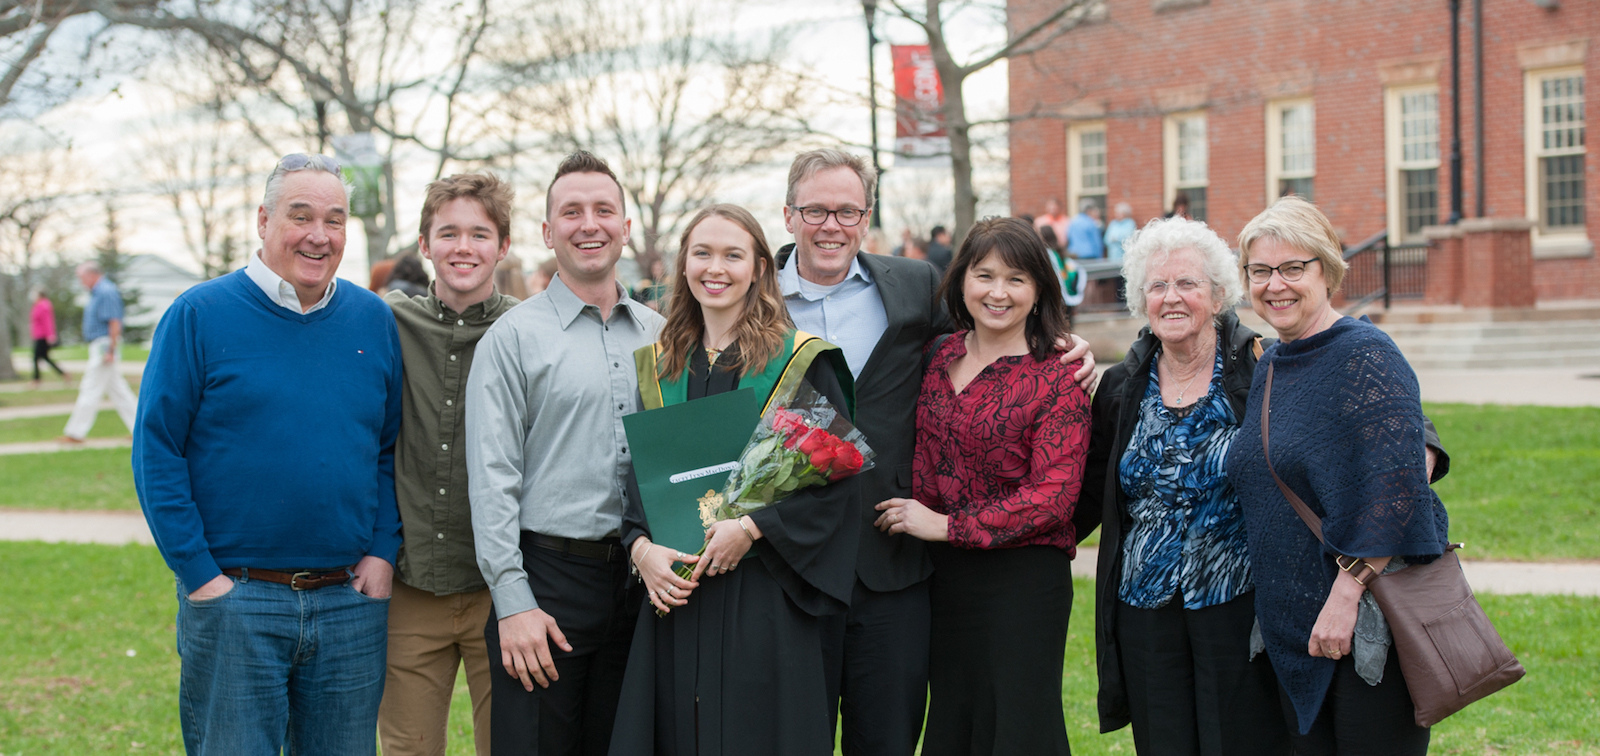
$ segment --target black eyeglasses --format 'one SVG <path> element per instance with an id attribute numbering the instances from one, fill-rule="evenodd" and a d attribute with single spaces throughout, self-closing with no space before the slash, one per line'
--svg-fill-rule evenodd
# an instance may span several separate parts
<path id="1" fill-rule="evenodd" d="M 286 173 L 305 169 L 312 163 L 313 159 L 320 158 L 327 167 L 329 171 L 336 174 L 342 172 L 342 168 L 339 162 L 334 158 L 319 154 L 293 153 L 281 158 L 278 164 Z"/>
<path id="2" fill-rule="evenodd" d="M 1258 284 L 1268 282 L 1275 271 L 1287 282 L 1296 282 L 1304 275 L 1307 266 L 1314 262 L 1321 262 L 1318 258 L 1304 260 L 1291 260 L 1276 266 L 1269 266 L 1262 264 L 1251 264 L 1244 267 L 1250 282 Z"/>
<path id="3" fill-rule="evenodd" d="M 830 210 L 822 207 L 810 206 L 792 206 L 793 210 L 800 214 L 803 221 L 810 225 L 823 225 L 831 214 L 841 226 L 850 227 L 856 226 L 867 216 L 867 211 L 855 208 L 843 208 L 836 210 Z"/>

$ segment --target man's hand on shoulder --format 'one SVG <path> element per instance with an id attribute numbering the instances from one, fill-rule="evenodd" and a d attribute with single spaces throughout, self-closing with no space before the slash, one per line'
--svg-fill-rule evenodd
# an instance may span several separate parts
<path id="1" fill-rule="evenodd" d="M 1075 361 L 1082 360 L 1082 365 L 1079 370 L 1074 373 L 1074 381 L 1088 394 L 1092 394 L 1100 378 L 1095 371 L 1096 364 L 1094 356 L 1090 350 L 1088 342 L 1075 334 L 1069 334 L 1066 340 L 1058 340 L 1057 347 L 1067 351 L 1061 358 L 1062 364 L 1069 364 Z"/>
<path id="2" fill-rule="evenodd" d="M 188 601 L 202 601 L 221 597 L 233 589 L 235 584 L 228 576 L 220 574 L 188 595 Z"/>
<path id="3" fill-rule="evenodd" d="M 375 599 L 389 598 L 392 592 L 393 566 L 382 558 L 368 555 L 362 558 L 352 571 L 351 586 L 362 594 Z"/>
<path id="4" fill-rule="evenodd" d="M 507 673 L 519 679 L 526 690 L 531 693 L 535 682 L 541 687 L 548 688 L 550 683 L 559 679 L 549 646 L 551 642 L 568 653 L 573 650 L 553 618 L 538 608 L 499 619 L 498 624 L 503 665 Z"/>

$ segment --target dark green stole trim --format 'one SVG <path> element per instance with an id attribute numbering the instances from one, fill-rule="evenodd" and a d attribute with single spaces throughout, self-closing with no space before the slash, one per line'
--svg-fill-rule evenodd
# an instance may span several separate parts
<path id="1" fill-rule="evenodd" d="M 813 335 L 792 329 L 787 336 L 780 354 L 769 361 L 760 373 L 742 376 L 739 381 L 740 388 L 752 388 L 765 399 L 762 410 L 763 415 L 775 399 L 791 397 L 817 357 L 825 352 L 836 352 L 829 361 L 846 393 L 848 417 L 854 418 L 854 395 L 853 378 L 839 348 Z M 657 364 L 660 348 L 658 343 L 636 349 L 635 358 L 640 394 L 646 410 L 687 401 L 688 369 L 673 379 L 663 379 L 658 375 Z"/>

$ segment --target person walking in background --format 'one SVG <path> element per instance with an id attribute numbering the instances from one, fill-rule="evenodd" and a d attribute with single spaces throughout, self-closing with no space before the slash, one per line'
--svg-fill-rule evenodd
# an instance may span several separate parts
<path id="1" fill-rule="evenodd" d="M 1074 217 L 1068 227 L 1066 240 L 1068 253 L 1078 259 L 1097 259 L 1104 256 L 1104 246 L 1100 220 L 1100 208 L 1093 200 L 1087 198 L 1080 201 L 1080 213 Z"/>
<path id="2" fill-rule="evenodd" d="M 939 293 L 951 317 L 961 329 L 931 345 L 916 407 L 916 441 L 911 498 L 891 498 L 876 504 L 878 530 L 927 542 L 933 564 L 929 708 L 922 753 L 926 756 L 981 754 L 1069 755 L 1061 697 L 1064 654 L 1072 597 L 1070 562 L 1076 552 L 1073 512 L 1082 480 L 1090 432 L 1089 397 L 1072 378 L 1078 363 L 1063 364 L 1057 344 L 1068 336 L 1067 317 L 1057 281 L 1034 230 L 1017 218 L 983 220 L 970 231 Z"/>
<path id="3" fill-rule="evenodd" d="M 1031 221 L 1036 229 L 1042 229 L 1048 227 L 1052 229 L 1057 239 L 1064 244 L 1067 237 L 1068 226 L 1071 220 L 1064 212 L 1058 198 L 1052 197 L 1046 201 L 1044 213 Z"/>
<path id="4" fill-rule="evenodd" d="M 629 649 L 646 591 L 632 575 L 620 535 L 626 499 L 624 479 L 633 468 L 621 417 L 634 411 L 638 381 L 632 354 L 654 341 L 664 319 L 648 307 L 628 297 L 615 277 L 616 265 L 630 234 L 622 187 L 610 167 L 598 157 L 580 150 L 563 160 L 548 188 L 543 238 L 558 259 L 558 273 L 547 290 L 505 313 L 484 335 L 473 358 L 465 402 L 470 505 L 478 564 L 494 602 L 484 630 L 492 669 L 492 745 L 496 755 L 603 756 L 608 750 Z"/>
<path id="5" fill-rule="evenodd" d="M 430 283 L 430 279 L 420 256 L 415 253 L 406 253 L 396 257 L 387 282 L 387 290 L 400 292 L 408 296 L 427 296 Z"/>
<path id="6" fill-rule="evenodd" d="M 384 298 L 395 316 L 405 368 L 401 426 L 395 453 L 396 493 L 403 535 L 390 607 L 386 684 L 377 724 L 385 756 L 444 756 L 447 742 L 447 720 L 458 671 L 464 665 L 472 703 L 473 736 L 478 756 L 490 756 L 491 668 L 483 633 L 492 599 L 477 565 L 468 494 L 464 406 L 469 370 L 478 341 L 495 321 L 518 302 L 496 288 L 496 263 L 509 252 L 513 189 L 491 174 L 462 174 L 429 183 L 421 213 L 418 242 L 420 254 L 433 262 L 437 280 L 427 297 L 411 297 L 392 291 Z"/>
<path id="7" fill-rule="evenodd" d="M 63 382 L 70 382 L 70 376 L 52 360 L 49 354 L 51 348 L 59 343 L 53 305 L 44 291 L 40 289 L 34 292 L 34 302 L 30 315 L 31 334 L 33 339 L 33 375 L 32 386 L 37 389 L 41 383 L 40 361 L 42 360 L 58 373 Z"/>
<path id="8" fill-rule="evenodd" d="M 1126 202 L 1120 202 L 1115 205 L 1114 214 L 1114 219 L 1107 225 L 1104 236 L 1104 247 L 1107 259 L 1113 261 L 1122 261 L 1124 254 L 1124 245 L 1137 229 L 1137 224 L 1132 215 L 1132 206 Z"/>
<path id="9" fill-rule="evenodd" d="M 394 445 L 401 421 L 402 363 L 394 316 L 376 295 L 335 276 L 345 245 L 349 199 L 336 162 L 322 155 L 293 154 L 280 159 L 269 176 L 257 219 L 262 245 L 244 269 L 194 286 L 179 296 L 162 318 L 154 336 L 132 455 L 135 487 L 155 542 L 176 579 L 179 715 L 188 754 L 286 754 L 290 756 L 374 754 L 378 710 L 385 679 L 386 630 L 392 574 L 402 535 L 395 498 Z"/>
<path id="10" fill-rule="evenodd" d="M 98 263 L 90 261 L 78 264 L 76 271 L 79 281 L 90 295 L 83 312 L 82 331 L 84 340 L 88 345 L 88 358 L 75 405 L 59 441 L 72 444 L 81 443 L 88 435 L 96 421 L 101 400 L 108 395 L 120 417 L 131 433 L 135 425 L 137 397 L 120 371 L 120 350 L 123 333 L 123 301 L 115 284 L 105 277 Z"/>
<path id="11" fill-rule="evenodd" d="M 1186 219 L 1190 219 L 1190 199 L 1186 192 L 1180 191 L 1175 194 L 1172 209 L 1163 217 L 1168 218 L 1178 217 Z"/>
<path id="12" fill-rule="evenodd" d="M 941 225 L 932 228 L 926 250 L 926 259 L 936 267 L 941 276 L 949 266 L 952 259 L 951 236 L 948 230 Z"/>

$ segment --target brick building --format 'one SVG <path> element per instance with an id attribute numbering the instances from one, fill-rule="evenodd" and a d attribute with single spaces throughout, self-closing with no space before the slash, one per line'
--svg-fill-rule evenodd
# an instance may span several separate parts
<path id="1" fill-rule="evenodd" d="M 1585 123 L 1600 122 L 1600 98 L 1584 95 L 1600 68 L 1600 0 L 1482 0 L 1483 132 L 1482 221 L 1424 232 L 1448 219 L 1451 87 L 1447 0 L 1106 0 L 1095 21 L 1069 32 L 1038 53 L 1010 61 L 1011 112 L 1041 115 L 1013 124 L 1010 135 L 1013 212 L 1037 214 L 1052 196 L 1074 209 L 1085 196 L 1107 205 L 1130 202 L 1140 222 L 1163 214 L 1180 191 L 1190 197 L 1194 211 L 1229 241 L 1272 199 L 1289 190 L 1308 196 L 1328 214 L 1348 246 L 1386 231 L 1391 245 L 1433 243 L 1409 259 L 1427 268 L 1428 301 L 1505 306 L 1560 299 L 1599 299 L 1600 161 L 1586 156 Z M 1465 216 L 1477 216 L 1472 0 L 1461 0 L 1461 150 Z M 1057 0 L 1007 0 L 1013 29 L 1029 23 Z M 1531 289 L 1526 297 L 1484 299 L 1483 289 Z"/>

